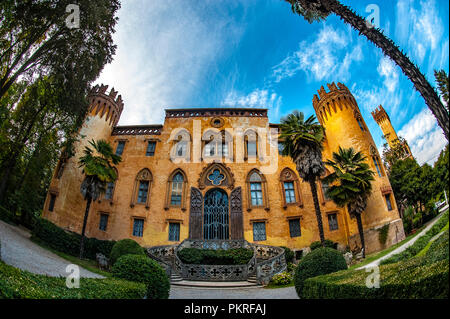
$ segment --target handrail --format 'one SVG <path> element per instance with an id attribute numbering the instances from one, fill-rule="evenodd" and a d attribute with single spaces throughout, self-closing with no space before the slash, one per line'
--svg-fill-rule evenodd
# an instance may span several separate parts
<path id="1" fill-rule="evenodd" d="M 166 270 L 170 276 L 173 270 L 185 280 L 212 281 L 236 281 L 247 280 L 249 276 L 256 275 L 257 282 L 260 284 L 267 284 L 274 275 L 286 270 L 285 252 L 283 248 L 259 244 L 254 244 L 250 243 L 245 240 L 191 240 L 187 239 L 178 245 L 159 246 L 147 248 L 147 254 L 170 270 Z M 178 252 L 184 248 L 211 249 L 222 249 L 226 250 L 236 248 L 247 248 L 254 250 L 253 256 L 246 265 L 204 265 L 184 264 L 178 256 Z"/>

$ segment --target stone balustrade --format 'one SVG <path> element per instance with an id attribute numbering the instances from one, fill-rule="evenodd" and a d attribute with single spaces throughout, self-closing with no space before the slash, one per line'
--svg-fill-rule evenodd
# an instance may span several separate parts
<path id="1" fill-rule="evenodd" d="M 184 280 L 197 281 L 245 281 L 251 276 L 255 275 L 259 284 L 267 284 L 274 275 L 286 270 L 285 252 L 283 248 L 256 244 L 252 244 L 244 240 L 185 240 L 180 245 L 162 246 L 152 247 L 147 249 L 147 254 L 152 258 L 164 266 L 169 276 L 174 272 L 181 276 Z M 226 250 L 240 248 L 253 249 L 254 254 L 251 260 L 245 265 L 196 265 L 184 264 L 178 256 L 178 252 L 185 248 L 208 249 L 218 250 L 221 249 Z"/>

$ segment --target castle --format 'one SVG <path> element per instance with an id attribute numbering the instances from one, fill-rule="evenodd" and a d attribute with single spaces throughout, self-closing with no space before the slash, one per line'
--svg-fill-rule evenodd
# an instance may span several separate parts
<path id="1" fill-rule="evenodd" d="M 108 86 L 94 87 L 88 97 L 90 108 L 79 134 L 85 137 L 75 144 L 75 157 L 61 158 L 53 176 L 43 211 L 43 216 L 66 230 L 81 233 L 86 204 L 79 190 L 84 177 L 78 161 L 89 141 L 106 139 L 122 157 L 122 162 L 117 166 L 118 180 L 108 185 L 106 193 L 91 206 L 86 232 L 86 236 L 107 240 L 131 238 L 146 247 L 176 244 L 186 239 L 244 239 L 251 243 L 289 247 L 299 255 L 315 241 L 320 241 L 312 196 L 308 183 L 299 178 L 295 165 L 289 157 L 281 156 L 277 142 L 279 125 L 269 123 L 266 109 L 232 108 L 168 109 L 163 125 L 117 126 L 124 104 L 114 89 L 107 93 Z M 325 161 L 340 147 L 352 147 L 366 155 L 370 166 L 376 174 L 372 194 L 362 218 L 365 234 L 367 253 L 373 252 L 401 241 L 405 236 L 393 192 L 375 144 L 353 96 L 345 84 L 328 84 L 328 93 L 322 86 L 312 100 L 318 120 L 327 129 L 323 154 Z M 327 184 L 317 181 L 325 238 L 337 242 L 339 247 L 355 249 L 360 243 L 356 220 L 352 219 L 345 208 L 340 208 L 326 196 Z M 387 240 L 383 243 L 379 241 L 380 228 L 389 224 Z"/>

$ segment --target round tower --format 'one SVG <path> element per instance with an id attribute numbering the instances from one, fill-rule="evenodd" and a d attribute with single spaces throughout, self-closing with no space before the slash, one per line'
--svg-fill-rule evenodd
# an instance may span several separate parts
<path id="1" fill-rule="evenodd" d="M 117 96 L 117 92 L 113 87 L 108 95 L 106 92 L 109 86 L 105 85 L 96 85 L 90 92 L 87 97 L 89 104 L 88 114 L 87 114 L 83 128 L 80 133 L 87 136 L 89 140 L 94 139 L 109 139 L 113 129 L 117 124 L 122 113 L 124 104 L 121 95 Z"/>
<path id="2" fill-rule="evenodd" d="M 395 226 L 390 227 L 389 238 L 396 242 L 404 236 L 403 227 L 401 223 L 397 209 L 393 192 L 379 153 L 375 143 L 361 114 L 358 104 L 348 88 L 342 83 L 327 84 L 329 91 L 328 93 L 322 86 L 318 92 L 319 96 L 314 95 L 313 104 L 319 122 L 325 127 L 326 135 L 324 154 L 324 159 L 331 158 L 333 152 L 337 152 L 339 147 L 346 148 L 352 147 L 357 151 L 361 151 L 367 158 L 367 162 L 373 171 L 375 171 L 372 194 L 369 199 L 367 208 L 363 216 L 363 222 L 366 240 L 376 244 L 379 240 L 372 240 L 366 237 L 372 236 L 371 230 L 395 221 Z M 350 222 L 350 233 L 351 237 L 350 241 L 354 240 L 359 242 L 356 222 Z M 375 231 L 373 236 L 377 236 L 378 232 Z"/>
<path id="3" fill-rule="evenodd" d="M 97 141 L 101 139 L 109 141 L 113 130 L 120 118 L 124 105 L 121 95 L 117 96 L 118 92 L 113 89 L 107 94 L 108 85 L 96 85 L 89 93 L 87 97 L 89 104 L 88 111 L 83 124 L 78 133 L 78 139 L 74 146 L 74 156 L 68 159 L 62 157 L 58 164 L 54 175 L 50 185 L 49 192 L 43 211 L 43 216 L 51 221 L 56 223 L 60 226 L 71 231 L 81 232 L 84 210 L 83 206 L 84 200 L 80 192 L 80 186 L 84 178 L 82 170 L 79 166 L 79 160 L 84 154 L 84 150 L 86 146 L 90 146 L 89 142 L 93 140 Z"/>

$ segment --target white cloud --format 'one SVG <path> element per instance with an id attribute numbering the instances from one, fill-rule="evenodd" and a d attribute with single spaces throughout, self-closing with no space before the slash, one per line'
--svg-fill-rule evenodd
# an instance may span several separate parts
<path id="1" fill-rule="evenodd" d="M 444 31 L 443 24 L 436 6 L 435 0 L 420 1 L 420 6 L 417 10 L 414 6 L 414 0 L 401 0 L 397 2 L 396 32 L 395 33 L 401 47 L 406 47 L 409 55 L 420 64 L 422 64 L 428 51 L 437 49 L 441 42 Z"/>
<path id="2" fill-rule="evenodd" d="M 300 42 L 298 50 L 290 54 L 281 62 L 272 68 L 271 78 L 276 84 L 287 78 L 293 77 L 300 71 L 304 71 L 308 77 L 320 82 L 325 79 L 333 79 L 337 77 L 342 81 L 348 80 L 350 76 L 349 68 L 354 61 L 361 61 L 363 57 L 361 45 L 359 42 L 351 52 L 345 52 L 352 41 L 350 30 L 346 33 L 340 30 L 337 30 L 330 26 L 324 25 L 315 39 Z"/>
<path id="3" fill-rule="evenodd" d="M 398 133 L 398 135 L 406 139 L 410 147 L 414 157 L 415 157 L 420 165 L 426 163 L 433 165 L 440 153 L 447 143 L 447 141 L 444 136 L 442 130 L 437 124 L 437 122 L 434 116 L 428 108 L 424 108 L 421 112 L 417 114 L 406 124 L 402 128 Z"/>
<path id="4" fill-rule="evenodd" d="M 399 72 L 396 67 L 394 63 L 391 59 L 387 57 L 383 57 L 380 62 L 378 67 L 377 70 L 380 76 L 384 78 L 384 83 L 385 87 L 390 93 L 394 92 L 398 90 L 399 80 Z"/>
<path id="5" fill-rule="evenodd" d="M 123 1 L 119 15 L 120 19 L 114 39 L 118 46 L 117 53 L 112 63 L 106 66 L 97 82 L 111 85 L 122 95 L 125 105 L 119 125 L 126 125 L 160 123 L 164 120 L 164 109 L 168 107 L 186 107 L 185 103 L 191 95 L 202 90 L 201 83 L 208 74 L 209 69 L 221 55 L 238 42 L 243 31 L 244 25 L 218 10 L 211 10 L 209 6 L 218 5 L 214 2 L 191 3 L 180 0 L 168 1 L 156 1 L 137 0 L 133 1 Z M 205 12 L 208 12 L 210 19 L 204 19 Z"/>
<path id="6" fill-rule="evenodd" d="M 279 119 L 279 114 L 280 108 L 282 101 L 282 97 L 277 95 L 275 92 L 264 89 L 256 89 L 247 95 L 241 95 L 234 91 L 229 92 L 225 99 L 222 101 L 221 106 L 224 107 L 244 107 L 263 108 L 267 108 L 269 111 L 269 117 L 272 119 Z"/>

